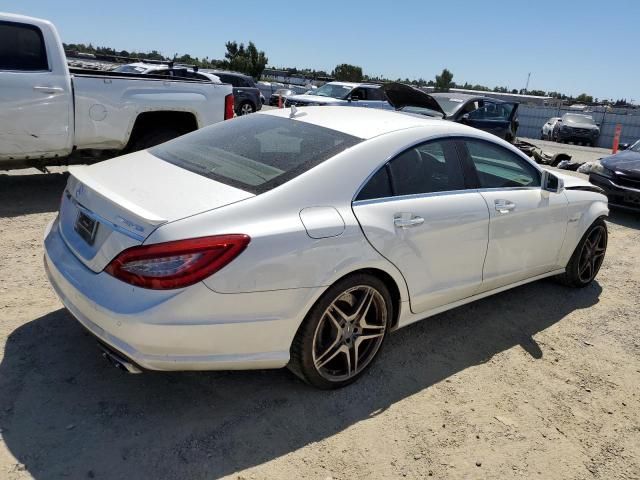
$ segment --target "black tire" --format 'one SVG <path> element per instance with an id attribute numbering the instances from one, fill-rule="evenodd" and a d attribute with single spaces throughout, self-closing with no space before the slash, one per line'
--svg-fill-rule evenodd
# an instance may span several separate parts
<path id="1" fill-rule="evenodd" d="M 327 290 L 311 309 L 300 326 L 292 343 L 288 368 L 305 382 L 319 389 L 334 389 L 343 387 L 357 380 L 370 366 L 382 347 L 394 315 L 392 299 L 387 287 L 379 278 L 365 273 L 356 273 L 340 280 Z M 345 320 L 345 312 L 354 318 L 351 322 Z M 348 373 L 344 375 L 340 374 L 346 364 Z M 364 316 L 355 318 L 364 308 Z M 358 357 L 361 347 L 366 354 Z M 352 361 L 355 366 L 355 371 L 351 372 Z M 339 328 L 338 322 L 343 324 L 343 328 Z M 363 364 L 358 365 L 361 358 Z"/>
<path id="2" fill-rule="evenodd" d="M 604 260 L 608 238 L 608 234 L 605 222 L 603 218 L 598 218 L 587 230 L 581 239 L 573 253 L 571 258 L 567 265 L 565 273 L 558 276 L 557 279 L 563 284 L 571 287 L 580 288 L 588 286 L 595 278 Z M 590 263 L 590 268 L 585 268 L 585 263 Z"/>
<path id="3" fill-rule="evenodd" d="M 137 138 L 132 141 L 128 151 L 133 152 L 146 149 L 173 139 L 185 133 L 177 129 L 169 127 L 165 127 L 147 131 L 140 134 Z"/>
<path id="4" fill-rule="evenodd" d="M 241 116 L 256 112 L 256 107 L 252 102 L 248 101 L 244 101 L 239 105 L 237 113 L 238 116 Z"/>

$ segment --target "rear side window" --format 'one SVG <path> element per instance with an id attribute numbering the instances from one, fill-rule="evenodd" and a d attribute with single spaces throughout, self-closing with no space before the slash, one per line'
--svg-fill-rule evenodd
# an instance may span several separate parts
<path id="1" fill-rule="evenodd" d="M 356 200 L 364 200 L 397 196 L 460 190 L 465 188 L 462 170 L 454 144 L 448 140 L 426 142 L 407 150 L 390 161 L 372 177 L 358 195 Z"/>
<path id="2" fill-rule="evenodd" d="M 500 146 L 484 141 L 472 139 L 466 139 L 465 144 L 472 162 L 477 173 L 480 188 L 538 187 L 541 183 L 539 170 L 514 153 Z"/>
<path id="3" fill-rule="evenodd" d="M 0 21 L 0 69 L 5 70 L 34 71 L 39 71 L 48 70 L 48 65 L 45 47 L 43 37 L 40 29 L 34 26 L 20 23 Z"/>
<path id="4" fill-rule="evenodd" d="M 161 159 L 193 172 L 220 182 L 257 194 L 267 191 L 279 186 L 348 148 L 363 140 L 337 131 L 296 120 L 268 115 L 257 114 L 245 116 L 215 124 L 150 149 L 150 153 Z"/>

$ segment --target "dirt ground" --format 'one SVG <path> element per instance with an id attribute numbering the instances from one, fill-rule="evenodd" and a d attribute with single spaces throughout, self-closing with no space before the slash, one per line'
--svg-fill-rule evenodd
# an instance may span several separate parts
<path id="1" fill-rule="evenodd" d="M 49 287 L 42 266 L 42 236 L 46 223 L 54 217 L 66 177 L 62 172 L 46 175 L 21 172 L 0 176 L 0 479 L 215 479 L 364 479 L 409 478 L 640 479 L 640 216 L 616 213 L 611 216 L 609 251 L 596 283 L 582 290 L 567 289 L 551 281 L 540 281 L 454 310 L 406 328 L 390 336 L 374 366 L 358 383 L 337 392 L 321 392 L 305 386 L 286 370 L 274 371 L 124 375 L 100 357 L 94 342 L 66 312 Z"/>

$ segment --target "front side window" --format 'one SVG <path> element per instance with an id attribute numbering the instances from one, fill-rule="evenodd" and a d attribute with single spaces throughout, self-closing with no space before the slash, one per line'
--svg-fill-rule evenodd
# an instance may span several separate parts
<path id="1" fill-rule="evenodd" d="M 41 71 L 48 70 L 48 65 L 46 51 L 43 37 L 40 29 L 34 26 L 30 25 L 12 22 L 0 22 L 0 70 L 7 70 L 32 71 Z"/>
<path id="2" fill-rule="evenodd" d="M 428 142 L 409 149 L 390 161 L 372 177 L 359 193 L 356 200 L 364 200 L 396 196 L 431 193 L 464 189 L 464 181 L 462 172 L 453 143 L 447 140 Z"/>
<path id="3" fill-rule="evenodd" d="M 152 148 L 148 151 L 156 157 L 190 171 L 222 183 L 257 194 L 273 189 L 363 140 L 337 131 L 296 120 L 267 115 L 248 115 L 209 126 Z"/>
<path id="4" fill-rule="evenodd" d="M 466 139 L 465 144 L 471 161 L 477 173 L 480 188 L 536 187 L 540 186 L 540 173 L 535 167 L 514 153 L 502 147 L 486 141 L 471 139 Z"/>

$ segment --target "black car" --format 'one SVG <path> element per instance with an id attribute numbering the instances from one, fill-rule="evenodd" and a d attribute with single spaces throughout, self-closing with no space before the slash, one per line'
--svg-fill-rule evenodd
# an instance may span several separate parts
<path id="1" fill-rule="evenodd" d="M 289 96 L 296 95 L 296 92 L 290 89 L 278 89 L 270 96 L 269 101 L 269 106 L 279 106 L 280 104 L 284 106 L 284 100 Z"/>
<path id="2" fill-rule="evenodd" d="M 552 139 L 562 143 L 570 141 L 576 143 L 584 143 L 592 146 L 596 145 L 600 134 L 600 130 L 598 126 L 590 115 L 574 113 L 565 113 L 555 124 L 552 135 Z"/>
<path id="3" fill-rule="evenodd" d="M 224 71 L 210 70 L 200 70 L 211 73 L 219 77 L 222 82 L 233 85 L 234 104 L 236 115 L 240 116 L 252 113 L 262 108 L 262 103 L 260 97 L 260 91 L 257 87 L 252 77 L 241 73 Z"/>
<path id="4" fill-rule="evenodd" d="M 601 159 L 600 163 L 591 170 L 589 178 L 591 183 L 602 188 L 605 192 L 609 200 L 609 205 L 622 208 L 640 211 L 640 139 L 623 151 Z"/>
<path id="5" fill-rule="evenodd" d="M 444 93 L 427 93 L 417 88 L 403 84 L 394 82 L 385 85 L 384 90 L 389 103 L 396 109 L 404 112 L 421 114 L 465 124 L 486 131 L 511 142 L 515 141 L 518 125 L 517 114 L 518 102 L 505 102 L 497 99 L 479 95 L 471 95 L 448 92 Z"/>

